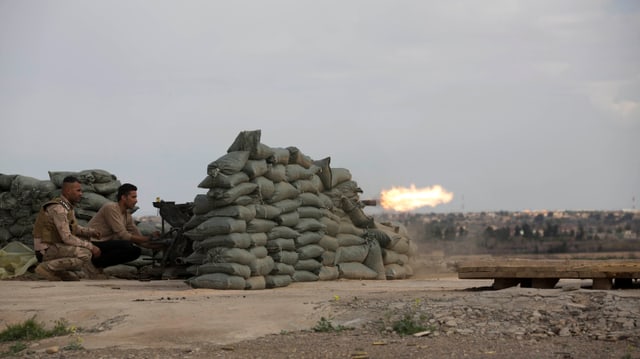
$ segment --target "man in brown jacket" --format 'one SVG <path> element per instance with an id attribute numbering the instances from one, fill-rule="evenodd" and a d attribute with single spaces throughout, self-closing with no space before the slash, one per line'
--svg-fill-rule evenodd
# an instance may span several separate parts
<path id="1" fill-rule="evenodd" d="M 158 247 L 151 243 L 152 236 L 143 236 L 133 221 L 131 212 L 135 207 L 137 203 L 137 187 L 129 183 L 125 183 L 118 188 L 117 195 L 117 202 L 108 203 L 104 204 L 93 218 L 88 223 L 89 228 L 98 232 L 102 235 L 99 240 L 94 240 L 93 244 L 99 247 L 101 251 L 101 256 L 92 259 L 93 264 L 99 268 L 130 262 L 138 258 L 141 254 L 141 250 L 139 246 L 153 249 Z M 159 236 L 159 233 L 154 233 L 154 236 Z"/>
<path id="2" fill-rule="evenodd" d="M 75 217 L 74 206 L 79 203 L 83 193 L 80 181 L 76 177 L 68 176 L 63 179 L 61 195 L 43 204 L 36 219 L 33 232 L 35 249 L 42 255 L 42 262 L 36 267 L 35 272 L 51 281 L 64 281 L 80 280 L 75 271 L 81 270 L 92 258 L 100 258 L 101 250 L 90 241 L 91 237 L 100 238 L 100 232 L 78 225 Z"/>

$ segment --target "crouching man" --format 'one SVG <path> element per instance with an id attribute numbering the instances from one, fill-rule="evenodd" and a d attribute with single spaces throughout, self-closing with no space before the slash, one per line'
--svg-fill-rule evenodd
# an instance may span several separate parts
<path id="1" fill-rule="evenodd" d="M 126 182 L 117 189 L 117 202 L 105 203 L 93 218 L 88 223 L 89 228 L 102 234 L 100 238 L 92 243 L 101 249 L 101 256 L 93 258 L 92 262 L 97 268 L 101 268 L 129 262 L 138 258 L 141 253 L 141 247 L 153 249 L 159 248 L 157 244 L 152 243 L 154 237 L 159 237 L 159 231 L 151 236 L 143 236 L 134 222 L 131 212 L 137 204 L 137 186 Z"/>
<path id="2" fill-rule="evenodd" d="M 56 197 L 42 205 L 35 222 L 33 232 L 35 250 L 41 254 L 42 262 L 36 267 L 35 272 L 39 275 L 51 281 L 76 281 L 80 279 L 75 272 L 80 271 L 94 258 L 100 258 L 101 250 L 90 241 L 91 237 L 100 238 L 100 234 L 98 231 L 83 227 L 77 224 L 74 208 L 80 201 L 83 193 L 80 181 L 75 176 L 69 176 L 64 178 L 60 197 Z"/>

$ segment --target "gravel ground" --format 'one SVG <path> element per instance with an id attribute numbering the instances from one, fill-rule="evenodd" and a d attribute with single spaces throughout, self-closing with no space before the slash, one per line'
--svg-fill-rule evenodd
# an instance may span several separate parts
<path id="1" fill-rule="evenodd" d="M 265 358 L 491 358 L 640 358 L 640 294 L 638 289 L 603 291 L 582 288 L 574 285 L 555 289 L 512 288 L 496 291 L 483 288 L 435 292 L 383 292 L 370 294 L 365 297 L 343 297 L 319 303 L 317 309 L 329 314 L 308 330 L 278 333 L 229 344 L 193 343 L 186 347 L 174 348 L 130 349 L 107 348 L 70 350 L 61 347 L 51 355 L 41 350 L 25 350 L 12 357 L 33 358 Z M 398 334 L 404 329 L 413 326 L 421 330 L 420 336 Z M 11 343 L 0 345 L 0 352 L 7 352 Z"/>

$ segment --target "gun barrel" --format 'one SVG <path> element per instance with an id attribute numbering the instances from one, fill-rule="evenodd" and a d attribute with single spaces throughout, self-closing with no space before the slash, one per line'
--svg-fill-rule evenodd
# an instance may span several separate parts
<path id="1" fill-rule="evenodd" d="M 359 201 L 365 206 L 378 206 L 379 202 L 379 200 L 375 199 L 367 199 Z"/>

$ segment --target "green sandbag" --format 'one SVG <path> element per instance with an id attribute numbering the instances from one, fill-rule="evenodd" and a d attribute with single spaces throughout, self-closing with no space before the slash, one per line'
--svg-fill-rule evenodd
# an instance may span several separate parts
<path id="1" fill-rule="evenodd" d="M 213 273 L 211 274 L 207 274 L 188 279 L 186 282 L 194 288 L 224 289 L 245 289 L 246 283 L 245 278 L 238 276 L 234 276 L 222 273 Z"/>

